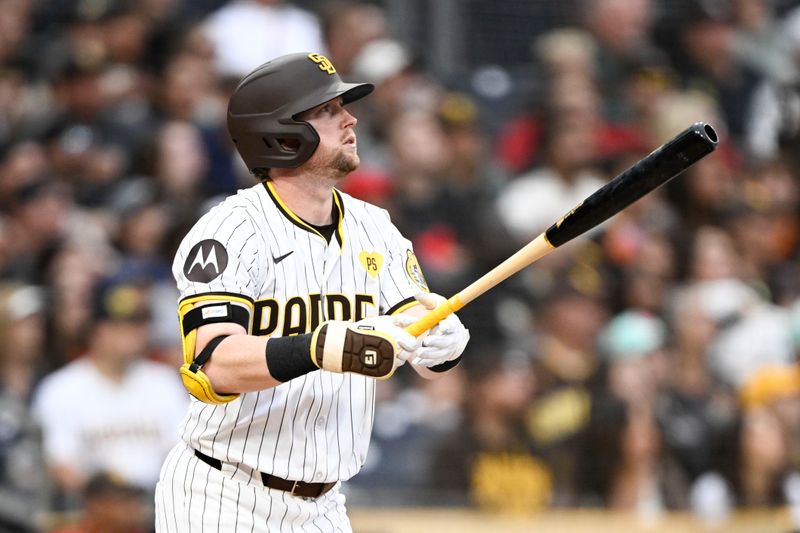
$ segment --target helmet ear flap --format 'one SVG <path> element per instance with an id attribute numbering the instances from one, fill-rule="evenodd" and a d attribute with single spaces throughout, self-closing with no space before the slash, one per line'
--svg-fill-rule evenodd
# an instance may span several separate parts
<path id="1" fill-rule="evenodd" d="M 319 144 L 319 136 L 312 126 L 304 122 L 298 122 L 291 119 L 282 119 L 275 122 L 273 126 L 266 125 L 260 120 L 250 128 L 245 124 L 240 135 L 234 135 L 233 140 L 240 154 L 249 154 L 245 162 L 250 169 L 261 167 L 270 168 L 293 168 L 301 165 L 311 157 Z"/>

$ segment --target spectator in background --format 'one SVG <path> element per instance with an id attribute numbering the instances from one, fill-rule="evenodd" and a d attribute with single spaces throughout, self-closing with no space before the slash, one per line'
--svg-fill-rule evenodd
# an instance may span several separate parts
<path id="1" fill-rule="evenodd" d="M 43 144 L 33 141 L 22 141 L 9 146 L 0 164 L 0 206 L 4 213 L 8 213 L 13 206 L 16 193 L 24 185 L 35 181 L 46 175 L 49 169 L 48 155 Z"/>
<path id="2" fill-rule="evenodd" d="M 432 487 L 441 505 L 470 505 L 485 511 L 515 514 L 529 514 L 542 509 L 552 501 L 554 479 L 549 468 L 536 454 L 525 428 L 526 413 L 536 389 L 536 383 L 527 353 L 515 351 L 497 354 L 495 347 L 473 351 L 467 371 L 470 390 L 465 399 L 465 414 L 461 425 L 443 437 L 429 457 Z"/>
<path id="3" fill-rule="evenodd" d="M 740 279 L 742 262 L 729 235 L 717 228 L 700 228 L 693 244 L 691 262 L 691 278 L 685 288 L 676 294 L 676 304 L 680 310 L 687 305 L 698 305 L 701 311 L 714 325 L 713 337 L 708 344 L 705 356 L 716 380 L 735 391 L 741 386 L 750 374 L 767 364 L 787 364 L 794 358 L 788 311 L 768 301 L 751 286 Z"/>
<path id="4" fill-rule="evenodd" d="M 0 63 L 4 64 L 12 62 L 23 53 L 22 46 L 26 41 L 29 34 L 31 18 L 33 7 L 31 3 L 21 0 L 4 2 L 2 13 L 0 17 L 0 57 Z"/>
<path id="5" fill-rule="evenodd" d="M 102 470 L 113 471 L 127 482 L 152 492 L 158 478 L 161 462 L 177 438 L 176 428 L 184 413 L 187 399 L 177 375 L 166 366 L 146 360 L 150 303 L 148 289 L 135 279 L 110 279 L 98 282 L 94 295 L 93 323 L 89 333 L 87 354 L 46 377 L 37 390 L 34 401 L 34 411 L 43 428 L 46 455 L 54 481 L 64 499 L 62 506 L 73 507 L 91 475 Z"/>
<path id="6" fill-rule="evenodd" d="M 56 368 L 81 355 L 86 348 L 92 315 L 92 288 L 96 280 L 111 269 L 115 259 L 106 243 L 102 242 L 94 242 L 90 241 L 78 243 L 73 241 L 61 248 L 54 257 L 48 270 L 51 304 L 53 309 L 58 309 L 59 313 L 53 313 L 49 318 L 49 333 L 46 344 L 50 366 Z"/>
<path id="7" fill-rule="evenodd" d="M 149 136 L 149 130 L 152 126 L 152 107 L 148 101 L 153 81 L 155 66 L 148 54 L 159 28 L 157 9 L 148 12 L 143 2 L 113 1 L 95 5 L 99 12 L 94 22 L 97 26 L 96 32 L 91 33 L 95 37 L 84 47 L 95 50 L 93 55 L 88 52 L 79 55 L 79 45 L 73 44 L 65 48 L 73 54 L 72 60 L 82 64 L 99 67 L 99 91 L 101 107 L 99 121 L 103 126 L 102 142 L 114 144 L 132 152 L 132 159 Z"/>
<path id="8" fill-rule="evenodd" d="M 593 61 L 597 81 L 604 105 L 602 115 L 613 122 L 619 123 L 631 121 L 632 116 L 629 102 L 625 97 L 624 87 L 632 71 L 644 61 L 650 61 L 663 54 L 653 43 L 650 36 L 650 25 L 653 19 L 655 3 L 651 0 L 592 0 L 583 3 L 584 8 L 582 12 L 585 27 L 594 37 L 597 44 Z"/>
<path id="9" fill-rule="evenodd" d="M 614 123 L 604 116 L 603 99 L 598 82 L 597 66 L 594 61 L 597 48 L 597 41 L 586 31 L 573 28 L 563 28 L 550 31 L 538 37 L 534 42 L 534 65 L 541 73 L 541 79 L 528 96 L 531 108 L 515 117 L 505 125 L 499 135 L 498 156 L 506 169 L 517 175 L 545 162 L 549 155 L 545 153 L 546 129 L 553 127 L 553 123 L 568 124 L 572 127 L 587 130 L 587 149 L 596 160 L 610 158 L 632 149 L 643 149 L 646 140 L 641 139 L 641 134 L 627 122 Z"/>
<path id="10" fill-rule="evenodd" d="M 665 311 L 673 334 L 663 392 L 656 407 L 665 447 L 681 467 L 692 487 L 695 510 L 702 516 L 711 516 L 716 512 L 713 508 L 715 498 L 706 499 L 716 483 L 708 473 L 728 469 L 735 460 L 735 442 L 739 416 L 737 401 L 729 388 L 720 383 L 713 373 L 707 357 L 709 348 L 717 333 L 715 323 L 704 311 L 698 293 L 675 303 L 673 308 Z"/>
<path id="11" fill-rule="evenodd" d="M 165 123 L 161 128 L 156 141 L 156 149 L 154 174 L 162 200 L 173 209 L 176 214 L 187 219 L 194 217 L 197 209 L 202 208 L 202 201 L 206 193 L 208 165 L 207 156 L 199 128 L 187 122 L 171 121 Z"/>
<path id="12" fill-rule="evenodd" d="M 796 87 L 799 82 L 789 85 L 781 85 L 765 82 L 756 88 L 747 110 L 747 119 L 749 123 L 745 148 L 753 160 L 770 161 L 781 157 L 792 163 L 792 169 L 796 173 L 799 167 L 797 157 L 793 150 L 800 136 L 800 90 Z"/>
<path id="13" fill-rule="evenodd" d="M 800 57 L 800 7 L 796 7 L 787 14 L 782 24 L 773 19 L 764 21 L 771 34 L 763 39 L 768 43 L 781 46 L 782 54 L 774 54 L 770 48 L 757 46 L 758 58 L 768 61 L 777 55 L 779 63 L 788 62 L 782 69 L 772 70 L 769 75 L 755 90 L 747 111 L 747 128 L 745 148 L 748 154 L 757 162 L 769 161 L 782 157 L 791 162 L 794 173 L 800 169 L 797 158 L 792 147 L 796 145 L 800 130 Z M 757 11 L 763 14 L 770 6 L 762 2 Z M 763 52 L 767 52 L 770 56 L 764 57 Z"/>
<path id="14" fill-rule="evenodd" d="M 364 46 L 373 41 L 384 38 L 389 37 L 388 23 L 384 12 L 381 7 L 375 4 L 361 1 L 345 0 L 333 0 L 325 3 L 321 8 L 322 33 L 327 54 L 342 77 L 348 77 L 352 72 L 354 62 Z"/>
<path id="15" fill-rule="evenodd" d="M 42 449 L 42 438 L 40 427 L 34 422 L 29 407 L 20 399 L 4 391 L 0 395 L 0 412 L 3 416 L 0 420 L 0 530 L 6 532 L 33 533 L 39 531 L 45 515 L 51 509 L 49 499 L 51 484 Z"/>
<path id="16" fill-rule="evenodd" d="M 393 194 L 388 209 L 396 223 L 404 227 L 408 238 L 415 242 L 415 252 L 426 273 L 427 281 L 444 294 L 450 294 L 459 290 L 469 282 L 472 276 L 473 258 L 466 243 L 473 225 L 473 214 L 465 202 L 466 198 L 456 195 L 448 183 L 447 169 L 452 157 L 440 122 L 435 114 L 424 110 L 403 112 L 392 122 L 389 137 L 394 164 L 392 171 Z"/>
<path id="17" fill-rule="evenodd" d="M 490 140 L 480 127 L 481 119 L 477 102 L 467 94 L 458 92 L 447 92 L 442 96 L 437 115 L 444 136 L 445 148 L 449 154 L 442 176 L 446 188 L 453 199 L 448 202 L 458 206 L 458 211 L 446 215 L 455 226 L 459 242 L 465 249 L 470 261 L 467 276 L 458 276 L 448 282 L 448 286 L 455 292 L 495 266 L 508 256 L 510 246 L 508 235 L 493 207 L 496 197 L 510 177 L 491 155 Z M 464 322 L 469 324 L 474 336 L 484 335 L 489 337 L 498 335 L 493 303 L 502 295 L 497 291 L 490 291 L 485 297 L 485 305 L 469 306 L 462 310 L 460 316 Z"/>
<path id="18" fill-rule="evenodd" d="M 52 258 L 65 241 L 68 233 L 67 221 L 72 205 L 68 190 L 47 176 L 37 176 L 29 181 L 20 185 L 14 189 L 8 210 L 9 237 L 15 253 L 11 260 L 10 269 L 12 276 L 30 283 L 43 285 L 47 283 L 47 272 Z"/>
<path id="19" fill-rule="evenodd" d="M 152 527 L 147 527 L 147 508 L 144 502 L 145 493 L 141 488 L 127 482 L 116 474 L 105 472 L 99 472 L 91 477 L 83 492 L 81 510 L 75 524 L 67 525 L 50 530 L 49 533 L 99 533 L 103 532 L 126 533 L 144 533 L 152 531 Z"/>
<path id="20" fill-rule="evenodd" d="M 798 79 L 798 64 L 794 61 L 791 41 L 783 31 L 775 16 L 775 2 L 764 0 L 730 0 L 728 9 L 730 20 L 734 30 L 733 39 L 733 51 L 739 62 L 754 70 L 764 77 L 783 83 L 795 83 Z"/>
<path id="21" fill-rule="evenodd" d="M 365 80 L 375 85 L 375 91 L 368 101 L 354 103 L 359 108 L 359 116 L 363 116 L 359 123 L 359 142 L 363 149 L 362 165 L 369 167 L 377 167 L 390 172 L 394 163 L 390 137 L 393 124 L 406 112 L 435 113 L 440 102 L 442 89 L 439 83 L 428 74 L 419 60 L 408 46 L 392 38 L 375 39 L 366 44 L 354 59 L 352 69 L 354 78 Z"/>
<path id="22" fill-rule="evenodd" d="M 269 60 L 289 53 L 314 51 L 325 54 L 320 25 L 315 14 L 283 0 L 236 0 L 222 6 L 208 17 L 204 24 L 204 31 L 214 47 L 217 72 L 224 76 L 242 77 L 259 65 Z"/>
<path id="23" fill-rule="evenodd" d="M 626 310 L 612 318 L 599 334 L 599 348 L 604 357 L 608 396 L 604 402 L 619 402 L 621 428 L 616 441 L 611 443 L 609 457 L 593 449 L 592 438 L 596 432 L 609 432 L 604 426 L 615 422 L 604 418 L 602 409 L 594 409 L 583 451 L 585 462 L 579 475 L 591 475 L 592 465 L 600 463 L 599 471 L 605 476 L 597 476 L 596 484 L 601 486 L 599 493 L 603 502 L 611 508 L 633 511 L 645 520 L 657 517 L 669 509 L 685 509 L 688 484 L 685 474 L 663 445 L 663 440 L 657 417 L 658 400 L 665 377 L 666 325 L 657 317 L 641 311 Z M 603 398 L 595 398 L 602 406 Z"/>
<path id="24" fill-rule="evenodd" d="M 12 282 L 0 283 L 0 361 L 0 390 L 4 394 L 19 399 L 21 403 L 28 404 L 34 387 L 47 370 L 49 370 L 44 351 L 44 295 L 41 288 Z"/>
<path id="25" fill-rule="evenodd" d="M 526 410 L 524 422 L 531 443 L 546 465 L 552 479 L 552 504 L 559 506 L 576 505 L 580 492 L 576 482 L 579 453 L 583 445 L 582 437 L 589 424 L 594 390 L 600 377 L 600 360 L 595 346 L 597 336 L 606 319 L 606 310 L 598 299 L 564 284 L 552 289 L 537 305 L 534 370 L 536 393 Z"/>
<path id="26" fill-rule="evenodd" d="M 219 101 L 216 86 L 219 78 L 213 69 L 213 65 L 205 55 L 180 51 L 168 59 L 163 71 L 163 82 L 159 88 L 158 110 L 165 121 L 171 119 L 202 124 L 209 121 L 220 121 L 224 116 L 224 105 Z"/>
<path id="27" fill-rule="evenodd" d="M 698 0 L 689 0 L 682 21 L 679 39 L 681 46 L 677 57 L 673 58 L 680 71 L 683 85 L 702 92 L 714 99 L 719 105 L 728 128 L 728 135 L 738 143 L 742 141 L 745 128 L 745 115 L 748 104 L 760 79 L 760 75 L 737 57 L 734 47 L 735 37 L 735 30 L 723 4 L 716 5 Z"/>
<path id="28" fill-rule="evenodd" d="M 767 366 L 753 373 L 740 390 L 738 397 L 742 410 L 742 420 L 733 442 L 734 460 L 706 476 L 702 487 L 703 491 L 693 490 L 693 509 L 700 515 L 718 520 L 727 517 L 734 507 L 742 508 L 755 507 L 761 508 L 789 504 L 792 508 L 792 522 L 796 529 L 800 518 L 797 513 L 799 476 L 795 449 L 800 421 L 800 375 L 796 364 Z M 713 515 L 709 515 L 708 510 L 698 509 L 701 505 L 713 503 Z"/>
<path id="29" fill-rule="evenodd" d="M 795 363 L 786 365 L 766 366 L 752 373 L 738 393 L 743 409 L 743 418 L 740 437 L 740 452 L 734 477 L 730 479 L 738 505 L 759 506 L 780 505 L 792 500 L 787 492 L 796 488 L 799 465 L 795 456 L 795 449 L 792 443 L 800 430 L 800 367 Z M 790 486 L 792 476 L 796 487 Z"/>
<path id="30" fill-rule="evenodd" d="M 173 226 L 173 220 L 178 215 L 168 208 L 168 204 L 157 197 L 159 192 L 153 181 L 146 177 L 136 177 L 127 181 L 119 187 L 109 206 L 119 217 L 119 224 L 113 236 L 115 246 L 126 259 L 154 265 L 153 281 L 170 276 L 170 266 L 164 259 L 167 237 Z"/>
<path id="31" fill-rule="evenodd" d="M 663 316 L 678 273 L 677 255 L 667 232 L 656 231 L 638 224 L 624 215 L 611 223 L 610 228 L 603 237 L 603 248 L 609 263 L 608 270 L 616 275 L 613 279 L 619 279 L 618 291 L 613 289 L 607 291 L 613 295 L 610 304 L 613 309 L 631 308 Z M 608 284 L 614 283 L 609 275 Z M 650 202 L 643 202 L 645 208 Z"/>
<path id="32" fill-rule="evenodd" d="M 112 204 L 113 211 L 119 214 L 119 226 L 114 235 L 114 243 L 121 260 L 118 268 L 136 277 L 147 279 L 151 285 L 150 289 L 152 318 L 150 332 L 152 358 L 172 366 L 182 360 L 180 341 L 174 334 L 179 325 L 173 305 L 178 296 L 171 273 L 171 266 L 166 259 L 172 252 L 174 241 L 181 234 L 180 213 L 176 213 L 167 202 L 159 199 L 159 192 L 155 184 L 148 177 L 138 177 L 130 180 L 118 188 Z"/>
<path id="33" fill-rule="evenodd" d="M 148 80 L 144 73 L 111 57 L 107 39 L 110 32 L 108 17 L 116 16 L 112 11 L 101 15 L 77 14 L 70 24 L 66 42 L 51 51 L 54 64 L 49 75 L 53 78 L 52 111 L 47 117 L 48 121 L 38 127 L 48 149 L 52 170 L 56 177 L 73 185 L 78 203 L 93 207 L 101 205 L 117 180 L 125 175 L 145 139 L 149 136 L 151 106 L 146 101 Z"/>
<path id="34" fill-rule="evenodd" d="M 45 102 L 38 101 L 37 94 L 26 86 L 24 73 L 18 68 L 8 67 L 0 70 L 0 148 L 8 147 L 13 142 L 13 138 L 18 134 L 25 133 L 26 125 L 25 119 L 36 112 L 41 113 L 48 108 Z"/>
<path id="35" fill-rule="evenodd" d="M 29 532 L 37 531 L 48 508 L 49 479 L 43 455 L 40 428 L 33 421 L 29 406 L 31 391 L 44 372 L 43 336 L 44 332 L 42 314 L 44 302 L 41 289 L 12 282 L 0 283 L 0 384 L 0 483 L 0 531 Z"/>
<path id="36" fill-rule="evenodd" d="M 445 141 L 450 150 L 451 154 L 446 174 L 450 185 L 463 195 L 475 194 L 480 200 L 490 197 L 505 180 L 506 176 L 497 166 L 489 152 L 487 138 L 480 128 L 479 110 L 476 102 L 468 94 L 457 92 L 449 92 L 442 95 L 437 112 L 445 135 Z"/>
<path id="37" fill-rule="evenodd" d="M 671 231 L 671 236 L 684 249 L 688 248 L 684 241 L 703 225 L 721 225 L 730 206 L 735 204 L 740 193 L 737 188 L 741 176 L 734 170 L 741 165 L 741 159 L 732 141 L 723 136 L 720 144 L 713 157 L 704 158 L 693 165 L 679 179 L 673 180 L 664 192 L 672 210 L 676 213 L 681 223 Z M 700 92 L 692 90 L 673 92 L 663 97 L 656 108 L 650 136 L 659 144 L 665 142 L 695 121 L 701 119 L 712 124 L 721 131 L 725 131 L 727 125 L 720 116 L 715 100 Z"/>
<path id="38" fill-rule="evenodd" d="M 794 359 L 794 355 L 788 311 L 772 304 L 750 288 L 735 280 L 719 280 L 699 284 L 695 287 L 706 311 L 712 316 L 717 326 L 717 334 L 709 348 L 708 356 L 713 369 L 720 380 L 735 388 L 740 387 L 750 375 L 766 364 L 788 364 Z"/>
<path id="39" fill-rule="evenodd" d="M 677 73 L 673 67 L 665 57 L 643 57 L 635 64 L 630 66 L 628 76 L 625 81 L 624 94 L 630 108 L 629 125 L 632 134 L 638 137 L 637 142 L 631 144 L 628 148 L 639 148 L 646 152 L 657 147 L 669 138 L 662 135 L 670 133 L 660 131 L 663 115 L 662 110 L 674 96 L 680 92 L 679 81 Z M 718 122 L 706 116 L 705 120 L 714 123 L 715 128 L 720 127 Z M 693 112 L 696 117 L 700 116 Z"/>
<path id="40" fill-rule="evenodd" d="M 770 296 L 776 303 L 786 298 L 781 292 L 779 277 L 787 270 L 781 266 L 791 264 L 791 256 L 796 250 L 800 234 L 794 224 L 800 200 L 800 187 L 787 166 L 779 160 L 769 164 L 749 165 L 741 171 L 742 180 L 738 187 L 737 199 L 728 208 L 723 221 L 724 227 L 734 240 L 734 244 L 740 256 L 740 266 L 743 278 L 762 285 L 771 292 Z"/>
<path id="41" fill-rule="evenodd" d="M 227 93 L 238 82 L 238 78 L 220 77 L 215 71 L 211 54 L 202 50 L 210 46 L 208 38 L 197 29 L 191 29 L 176 53 L 168 59 L 164 68 L 164 82 L 159 91 L 161 98 L 158 107 L 162 122 L 158 127 L 161 134 L 149 140 L 147 164 L 139 172 L 157 177 L 167 192 L 176 187 L 172 178 L 190 186 L 192 197 L 201 194 L 207 196 L 233 192 L 240 184 L 241 176 L 237 174 L 238 155 L 234 155 L 233 146 L 225 128 Z M 181 170 L 176 167 L 182 154 L 189 158 L 187 168 Z M 240 175 L 245 167 L 239 163 Z M 179 158 L 173 162 L 164 158 Z"/>
<path id="42" fill-rule="evenodd" d="M 595 153 L 591 129 L 576 124 L 558 115 L 554 115 L 547 123 L 542 142 L 543 150 L 542 164 L 532 171 L 508 182 L 500 191 L 495 206 L 497 215 L 512 237 L 514 246 L 525 244 L 605 183 L 602 176 L 593 166 Z M 529 209 L 533 200 L 537 205 L 537 209 Z"/>

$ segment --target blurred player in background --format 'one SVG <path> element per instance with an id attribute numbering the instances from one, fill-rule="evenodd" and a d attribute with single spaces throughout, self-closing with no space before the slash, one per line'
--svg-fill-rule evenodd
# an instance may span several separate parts
<path id="1" fill-rule="evenodd" d="M 124 482 L 153 493 L 158 477 L 160 464 L 174 441 L 175 427 L 180 421 L 186 402 L 180 383 L 168 366 L 146 359 L 150 313 L 149 289 L 135 280 L 112 278 L 100 280 L 94 292 L 93 323 L 86 353 L 43 379 L 34 397 L 33 411 L 42 427 L 45 456 L 63 508 L 70 509 L 80 500 L 86 485 L 93 475 L 101 471 L 113 472 Z"/>

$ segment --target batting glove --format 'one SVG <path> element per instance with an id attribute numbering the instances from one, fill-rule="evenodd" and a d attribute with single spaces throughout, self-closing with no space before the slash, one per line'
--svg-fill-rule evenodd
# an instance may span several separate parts
<path id="1" fill-rule="evenodd" d="M 469 332 L 464 326 L 456 314 L 452 313 L 428 331 L 422 339 L 421 345 L 413 355 L 412 364 L 427 367 L 433 367 L 458 358 L 463 353 L 470 338 Z M 447 299 L 435 293 L 417 293 L 414 298 L 428 310 L 432 310 Z"/>
<path id="2" fill-rule="evenodd" d="M 354 323 L 345 321 L 333 320 L 324 322 L 313 332 L 310 342 L 310 354 L 312 362 L 318 367 L 333 372 L 352 372 L 379 379 L 388 379 L 401 364 L 419 348 L 420 341 L 397 325 L 394 316 L 379 316 L 365 319 Z"/>
<path id="3" fill-rule="evenodd" d="M 388 334 L 394 339 L 397 346 L 395 361 L 396 368 L 401 366 L 418 351 L 421 345 L 421 340 L 406 332 L 403 328 L 410 323 L 405 315 L 400 314 L 392 316 L 384 315 L 369 317 L 355 323 L 355 326 L 360 328 L 369 327 Z"/>

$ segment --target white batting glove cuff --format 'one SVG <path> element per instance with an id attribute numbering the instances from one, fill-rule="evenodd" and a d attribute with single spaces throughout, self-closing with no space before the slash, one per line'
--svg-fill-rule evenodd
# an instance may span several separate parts
<path id="1" fill-rule="evenodd" d="M 415 352 L 412 364 L 428 367 L 436 366 L 458 358 L 463 353 L 470 338 L 469 332 L 455 314 L 451 314 L 429 330 L 423 339 L 420 348 Z M 447 299 L 435 293 L 417 293 L 414 298 L 430 311 Z"/>
<path id="2" fill-rule="evenodd" d="M 396 355 L 396 367 L 401 366 L 418 351 L 421 346 L 421 340 L 406 332 L 403 328 L 413 322 L 413 318 L 402 314 L 394 316 L 383 315 L 365 318 L 355 323 L 358 325 L 365 325 L 393 336 L 398 348 Z"/>

